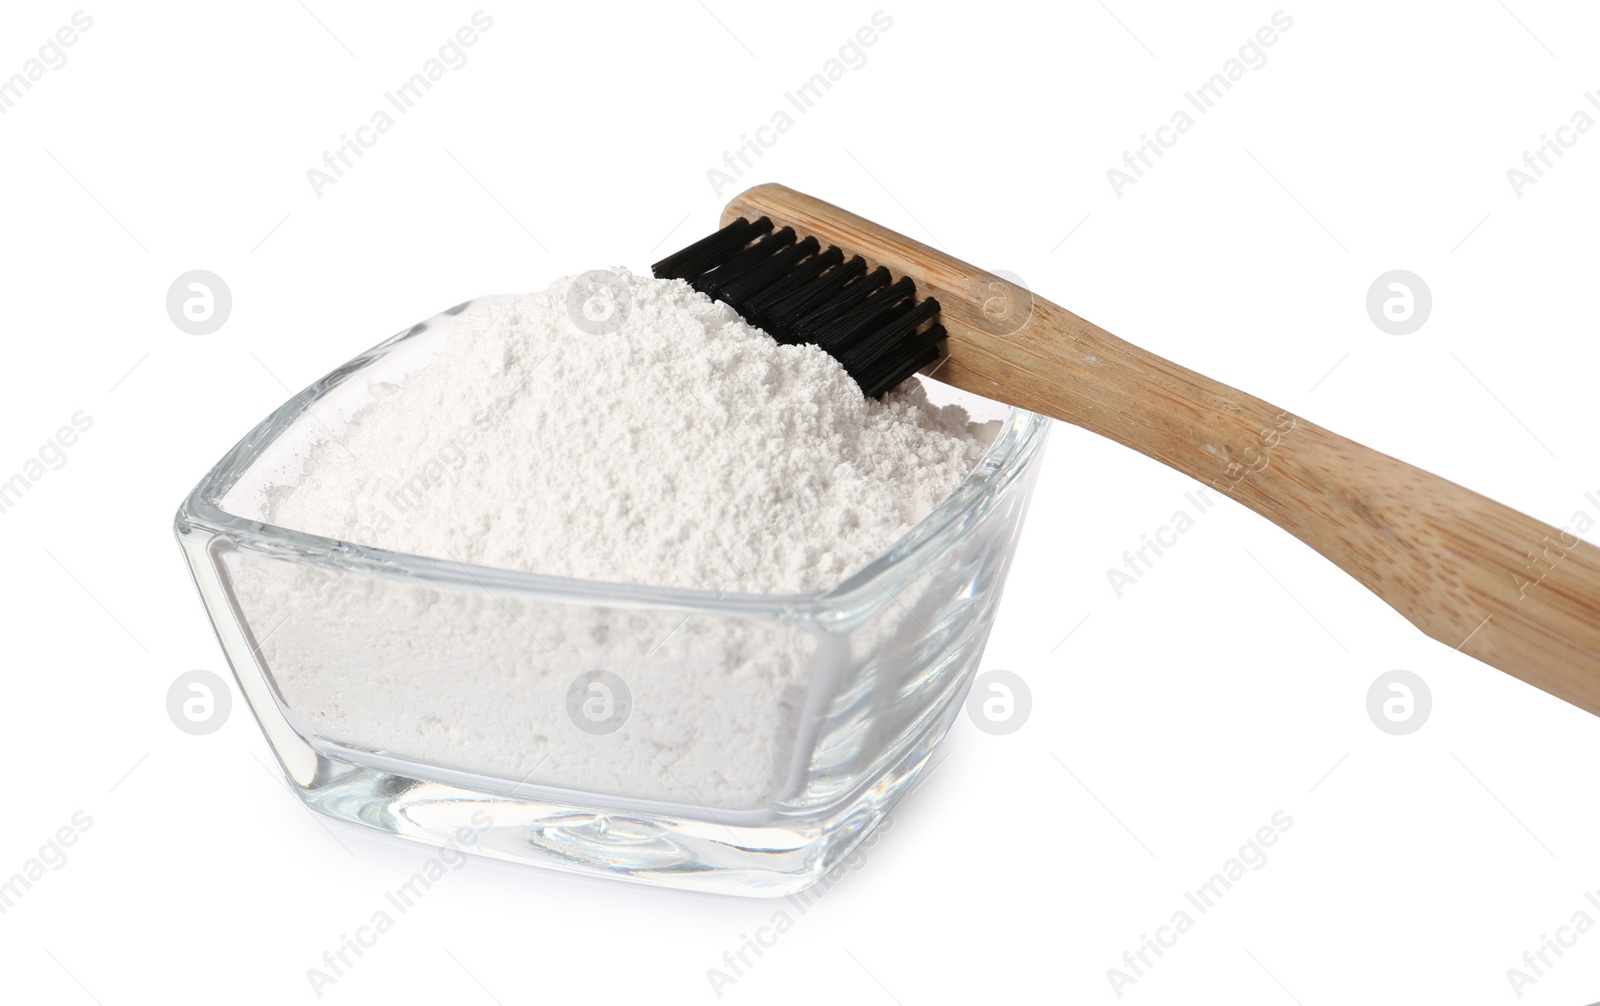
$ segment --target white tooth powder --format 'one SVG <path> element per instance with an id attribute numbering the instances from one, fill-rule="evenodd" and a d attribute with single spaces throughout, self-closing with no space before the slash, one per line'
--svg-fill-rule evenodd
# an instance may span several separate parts
<path id="1" fill-rule="evenodd" d="M 868 400 L 835 360 L 814 346 L 783 346 L 687 285 L 614 271 L 597 293 L 622 324 L 587 323 L 568 306 L 574 279 L 456 318 L 443 351 L 397 383 L 377 383 L 337 436 L 323 436 L 306 451 L 300 471 L 256 491 L 263 520 L 344 541 L 473 564 L 597 581 L 753 593 L 805 593 L 833 586 L 889 546 L 949 495 L 981 458 L 1000 424 L 973 424 L 959 407 L 932 407 L 915 379 L 880 401 Z M 519 598 L 354 576 L 333 583 L 296 563 L 230 558 L 239 603 L 255 626 L 278 627 L 256 641 L 287 707 L 318 736 L 427 763 L 546 785 L 724 807 L 756 807 L 782 797 L 816 639 L 790 626 L 585 605 L 536 604 Z M 622 676 L 632 709 L 623 727 L 602 737 L 573 726 L 567 692 L 579 674 L 603 668 Z"/>

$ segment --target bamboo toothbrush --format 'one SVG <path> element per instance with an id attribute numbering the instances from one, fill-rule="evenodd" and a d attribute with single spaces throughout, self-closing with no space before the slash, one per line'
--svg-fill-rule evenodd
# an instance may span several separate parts
<path id="1" fill-rule="evenodd" d="M 1363 446 L 1273 406 L 1137 348 L 1019 286 L 818 199 L 769 183 L 736 196 L 723 211 L 723 229 L 653 266 L 657 277 L 680 278 L 728 304 L 781 341 L 817 343 L 837 357 L 869 396 L 880 394 L 936 361 L 939 381 L 1089 429 L 1181 471 L 1270 519 L 1348 573 L 1432 638 L 1600 716 L 1600 548 L 1427 472 Z"/>

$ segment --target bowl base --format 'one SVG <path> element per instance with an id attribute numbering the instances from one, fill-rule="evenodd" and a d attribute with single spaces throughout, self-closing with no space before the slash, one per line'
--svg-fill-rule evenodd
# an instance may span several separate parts
<path id="1" fill-rule="evenodd" d="M 344 761 L 319 753 L 311 783 L 302 784 L 286 771 L 289 786 L 311 810 L 425 844 L 576 873 L 628 879 L 661 886 L 756 898 L 780 897 L 801 892 L 834 873 L 880 823 L 923 766 L 939 738 L 932 738 L 858 799 L 820 820 L 783 818 L 759 824 L 720 821 L 707 809 L 698 818 L 585 807 L 522 795 L 486 792 Z"/>

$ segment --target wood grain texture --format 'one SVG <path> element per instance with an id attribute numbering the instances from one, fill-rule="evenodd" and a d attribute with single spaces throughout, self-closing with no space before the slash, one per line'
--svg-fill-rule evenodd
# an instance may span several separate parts
<path id="1" fill-rule="evenodd" d="M 1340 567 L 1431 637 L 1600 716 L 1600 548 L 1435 475 L 1353 442 L 1283 410 L 1140 349 L 1018 286 L 849 212 L 782 186 L 768 183 L 743 192 L 728 204 L 722 219 L 770 217 L 777 227 L 787 226 L 915 280 L 919 295 L 939 298 L 949 358 L 937 367 L 938 379 L 975 393 L 1084 427 L 1158 460 L 1267 517 Z"/>

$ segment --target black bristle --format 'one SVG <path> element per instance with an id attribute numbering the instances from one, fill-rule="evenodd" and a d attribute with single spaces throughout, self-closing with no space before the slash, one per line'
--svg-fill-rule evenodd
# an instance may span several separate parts
<path id="1" fill-rule="evenodd" d="M 865 369 L 875 364 L 914 332 L 921 323 L 937 315 L 939 308 L 937 300 L 930 298 L 914 305 L 908 302 L 902 306 L 895 308 L 892 314 L 876 321 L 870 329 L 864 326 L 859 337 L 852 339 L 849 347 L 840 356 L 842 362 L 850 369 Z"/>
<path id="2" fill-rule="evenodd" d="M 865 260 L 858 255 L 831 269 L 811 283 L 772 306 L 767 312 L 773 324 L 766 330 L 781 342 L 793 342 L 794 324 L 815 306 L 834 296 L 845 284 L 866 272 Z"/>
<path id="3" fill-rule="evenodd" d="M 690 285 L 716 299 L 728 300 L 723 292 L 725 286 L 761 267 L 772 256 L 795 242 L 795 233 L 792 228 L 786 227 L 781 230 L 766 235 L 743 249 L 737 250 L 728 259 L 695 277 L 689 279 Z"/>
<path id="4" fill-rule="evenodd" d="M 864 338 L 877 331 L 891 317 L 891 313 L 903 305 L 909 309 L 914 291 L 914 283 L 908 278 L 903 278 L 893 284 L 868 296 L 855 307 L 833 316 L 827 322 L 818 324 L 815 329 L 820 345 L 841 358 Z"/>
<path id="5" fill-rule="evenodd" d="M 938 345 L 945 337 L 945 331 L 942 325 L 935 324 L 924 331 L 915 335 L 907 344 L 897 347 L 895 355 L 887 356 L 858 379 L 867 397 L 878 397 L 897 386 L 925 366 L 939 359 L 940 355 Z"/>
<path id="6" fill-rule="evenodd" d="M 846 286 L 835 296 L 809 312 L 794 323 L 794 329 L 803 342 L 815 341 L 814 335 L 830 321 L 844 315 L 880 288 L 890 283 L 890 273 L 886 267 L 881 266 Z"/>
<path id="7" fill-rule="evenodd" d="M 766 328 L 769 324 L 769 309 L 812 282 L 824 271 L 843 262 L 843 254 L 834 246 L 807 259 L 780 279 L 753 293 L 745 301 L 745 316 L 753 323 Z"/>
<path id="8" fill-rule="evenodd" d="M 836 245 L 823 248 L 815 237 L 799 237 L 790 226 L 775 231 L 771 220 L 763 216 L 753 223 L 741 217 L 709 236 L 654 264 L 651 272 L 660 279 L 683 279 L 696 289 L 729 305 L 784 344 L 815 344 L 835 357 L 868 397 L 880 397 L 939 357 L 939 344 L 947 333 L 937 322 L 939 303 L 934 298 L 917 299 L 915 283 L 909 276 L 895 280 L 883 265 L 869 272 L 865 260 L 859 254 L 848 259 Z"/>
<path id="9" fill-rule="evenodd" d="M 815 237 L 807 237 L 802 241 L 786 247 L 746 274 L 718 285 L 720 298 L 731 302 L 747 303 L 749 297 L 766 289 L 792 271 L 797 262 L 819 251 L 819 245 Z"/>
<path id="10" fill-rule="evenodd" d="M 755 238 L 770 231 L 773 225 L 769 218 L 763 217 L 753 224 L 744 218 L 740 218 L 726 227 L 651 266 L 653 274 L 659 278 L 683 278 L 703 272 Z"/>

